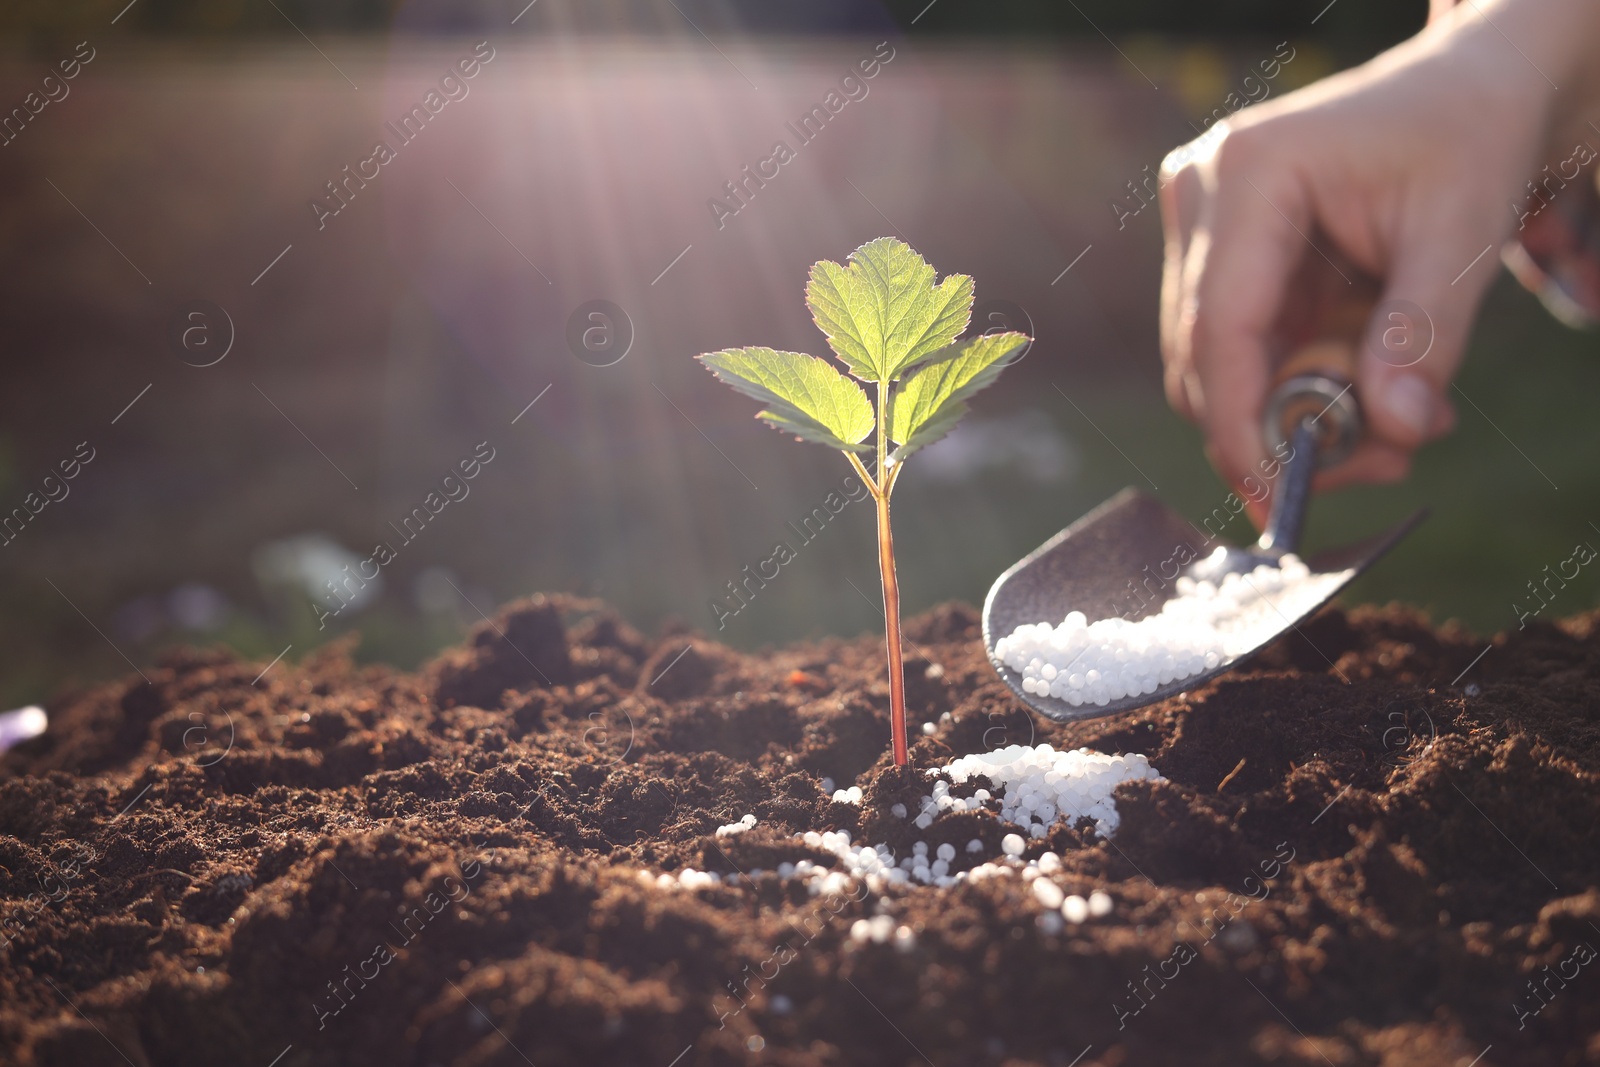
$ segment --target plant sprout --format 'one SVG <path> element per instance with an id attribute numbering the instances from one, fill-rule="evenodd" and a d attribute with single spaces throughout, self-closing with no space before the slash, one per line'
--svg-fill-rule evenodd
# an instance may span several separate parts
<path id="1" fill-rule="evenodd" d="M 723 382 L 766 405 L 757 417 L 780 431 L 840 450 L 865 482 L 875 501 L 891 706 L 892 751 L 897 767 L 908 762 L 899 596 L 890 519 L 889 499 L 907 456 L 947 434 L 968 411 L 967 398 L 993 382 L 1011 356 L 1031 340 L 1019 332 L 994 333 L 957 341 L 970 319 L 974 289 L 971 277 L 951 274 L 936 284 L 934 270 L 911 246 L 892 238 L 879 238 L 853 251 L 847 267 L 824 259 L 812 266 L 806 290 L 806 304 L 849 377 L 824 358 L 763 347 L 728 349 L 697 357 Z M 853 378 L 876 387 L 876 406 Z M 862 453 L 875 456 L 874 473 L 862 462 Z"/>

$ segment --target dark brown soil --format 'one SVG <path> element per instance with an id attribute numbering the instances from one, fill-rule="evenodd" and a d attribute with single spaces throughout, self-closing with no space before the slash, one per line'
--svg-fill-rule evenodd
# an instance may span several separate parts
<path id="1" fill-rule="evenodd" d="M 1600 1064 L 1600 872 L 1600 615 L 1502 636 L 1456 688 L 1452 683 L 1485 644 L 1399 609 L 1327 613 L 1236 676 L 1132 715 L 1062 727 L 1032 720 L 985 665 L 971 608 L 948 606 L 912 622 L 908 647 L 915 764 L 1031 740 L 1148 754 L 1168 781 L 1120 788 L 1122 826 L 1112 843 L 1064 826 L 1029 849 L 1063 853 L 1062 885 L 1114 897 L 1114 913 L 1052 934 L 1037 927 L 1041 907 L 1019 877 L 855 899 L 810 896 L 794 881 L 667 891 L 641 881 L 640 870 L 747 870 L 819 855 L 793 835 L 835 827 L 896 850 L 980 838 L 993 856 L 1006 829 L 990 814 L 949 815 L 924 833 L 888 811 L 928 790 L 887 767 L 887 702 L 879 640 L 829 641 L 746 655 L 681 632 L 648 640 L 595 603 L 539 598 L 513 606 L 419 675 L 350 665 L 347 647 L 268 671 L 223 652 L 183 652 L 133 678 L 58 701 L 49 734 L 0 759 L 0 1063 L 27 1065 L 694 1065 L 1445 1064 Z M 910 947 L 851 940 L 851 923 L 884 910 L 918 934 Z M 821 776 L 866 788 L 859 810 L 822 795 Z M 757 829 L 719 840 L 715 827 L 753 812 Z"/>

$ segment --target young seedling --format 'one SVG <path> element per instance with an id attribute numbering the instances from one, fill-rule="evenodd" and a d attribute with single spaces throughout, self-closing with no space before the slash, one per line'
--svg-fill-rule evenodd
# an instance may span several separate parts
<path id="1" fill-rule="evenodd" d="M 955 340 L 968 326 L 973 300 L 973 280 L 966 275 L 950 275 L 936 285 L 934 269 L 909 245 L 891 238 L 879 238 L 853 251 L 846 266 L 823 260 L 812 266 L 806 291 L 806 304 L 850 378 L 823 357 L 759 347 L 722 350 L 697 357 L 723 382 L 766 405 L 757 417 L 779 430 L 841 451 L 865 482 L 875 501 L 891 704 L 892 751 L 897 767 L 908 763 L 899 602 L 889 500 L 905 458 L 948 433 L 968 411 L 967 399 L 994 381 L 1010 356 L 1031 340 L 1016 331 Z M 852 378 L 876 387 L 876 405 Z M 859 455 L 875 455 L 874 472 L 870 473 Z"/>

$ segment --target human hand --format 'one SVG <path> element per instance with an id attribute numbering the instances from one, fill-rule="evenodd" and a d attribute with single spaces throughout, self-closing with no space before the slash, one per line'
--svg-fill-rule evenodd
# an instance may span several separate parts
<path id="1" fill-rule="evenodd" d="M 1457 9 L 1437 13 L 1426 31 L 1364 65 L 1234 116 L 1163 164 L 1161 198 L 1166 240 L 1160 328 L 1168 399 L 1176 409 L 1202 425 L 1213 464 L 1236 487 L 1267 460 L 1259 420 L 1286 334 L 1348 288 L 1359 289 L 1363 274 L 1382 281 L 1380 304 L 1359 345 L 1355 383 L 1367 416 L 1368 434 L 1351 458 L 1318 478 L 1319 489 L 1356 481 L 1393 481 L 1405 477 L 1415 448 L 1451 429 L 1456 417 L 1446 391 L 1461 359 L 1476 307 L 1496 271 L 1492 250 L 1510 234 L 1530 176 L 1539 170 L 1572 102 L 1590 90 L 1576 74 L 1600 24 L 1591 5 L 1565 0 L 1472 0 Z M 1401 299 L 1416 304 L 1432 325 L 1426 358 L 1397 358 L 1385 305 Z M 1547 72 L 1570 85 L 1557 91 Z"/>

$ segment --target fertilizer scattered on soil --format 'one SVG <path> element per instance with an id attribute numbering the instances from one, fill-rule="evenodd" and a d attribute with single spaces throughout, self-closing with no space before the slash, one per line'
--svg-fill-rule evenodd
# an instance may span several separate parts
<path id="1" fill-rule="evenodd" d="M 1219 582 L 1180 575 L 1175 582 L 1177 595 L 1164 603 L 1160 612 L 1135 621 L 1118 617 L 1089 622 L 1083 612 L 1073 611 L 1056 627 L 1047 622 L 1022 625 L 996 643 L 995 656 L 1023 676 L 1023 692 L 1063 700 L 1072 705 L 1106 705 L 1129 696 L 1154 693 L 1159 687 L 1215 669 L 1261 646 L 1285 628 L 1285 620 L 1295 620 L 1327 599 L 1348 577 L 1348 571 L 1314 575 L 1296 555 L 1285 554 L 1277 567 L 1261 564 L 1247 574 L 1227 572 Z M 1221 570 L 1229 551 L 1223 546 L 1195 568 L 1200 575 Z"/>
<path id="2" fill-rule="evenodd" d="M 1023 828 L 1034 839 L 1046 837 L 1056 825 L 1075 826 L 1081 820 L 1091 820 L 1100 836 L 1111 837 L 1119 821 L 1111 791 L 1125 782 L 1164 781 L 1142 754 L 1107 756 L 1084 748 L 1059 752 L 1046 742 L 1032 747 L 1010 746 L 996 752 L 961 757 L 924 773 L 935 779 L 931 794 L 922 797 L 917 829 L 933 828 L 942 814 L 986 811 L 998 814 L 1002 822 Z M 970 876 L 980 879 L 1009 872 L 1005 864 L 1020 865 L 1027 841 L 1020 833 L 1005 834 L 996 862 L 981 861 L 982 841 L 970 840 L 960 869 L 954 844 L 940 843 L 930 859 L 928 841 L 915 841 L 911 853 L 898 859 L 888 842 L 866 847 L 853 844 L 848 831 L 811 831 L 795 835 L 809 849 L 831 854 L 837 863 L 832 869 L 809 859 L 779 864 L 774 873 L 781 879 L 799 879 L 812 895 L 852 892 L 858 883 L 879 894 L 889 887 L 918 883 L 943 889 L 960 884 Z M 686 867 L 674 874 L 641 872 L 641 881 L 665 889 L 694 889 L 737 883 L 738 875 L 726 879 L 714 873 Z M 746 832 L 757 824 L 752 814 L 718 828 L 715 836 L 722 838 Z M 1059 870 L 1060 856 L 1048 853 L 1026 864 L 1026 869 Z M 860 805 L 863 794 L 860 786 L 835 792 L 833 802 Z M 998 789 L 974 788 L 965 797 L 950 792 L 981 776 Z M 756 867 L 744 874 L 748 883 L 769 872 Z"/>
<path id="3" fill-rule="evenodd" d="M 952 795 L 945 781 L 935 781 L 933 794 L 925 800 L 917 826 L 931 825 L 938 812 L 978 810 L 991 805 L 1004 821 L 1026 828 L 1032 837 L 1043 838 L 1057 821 L 1066 820 L 1070 826 L 1085 818 L 1092 820 L 1099 835 L 1110 838 L 1120 822 L 1112 794 L 1121 783 L 1164 780 L 1142 754 L 1108 756 L 1086 749 L 1059 752 L 1046 742 L 1033 747 L 1011 746 L 996 752 L 970 755 L 956 759 L 943 768 L 927 772 L 931 775 L 942 775 L 958 786 L 979 775 L 1000 789 L 999 797 L 992 797 L 989 789 L 977 788 L 969 799 Z"/>

